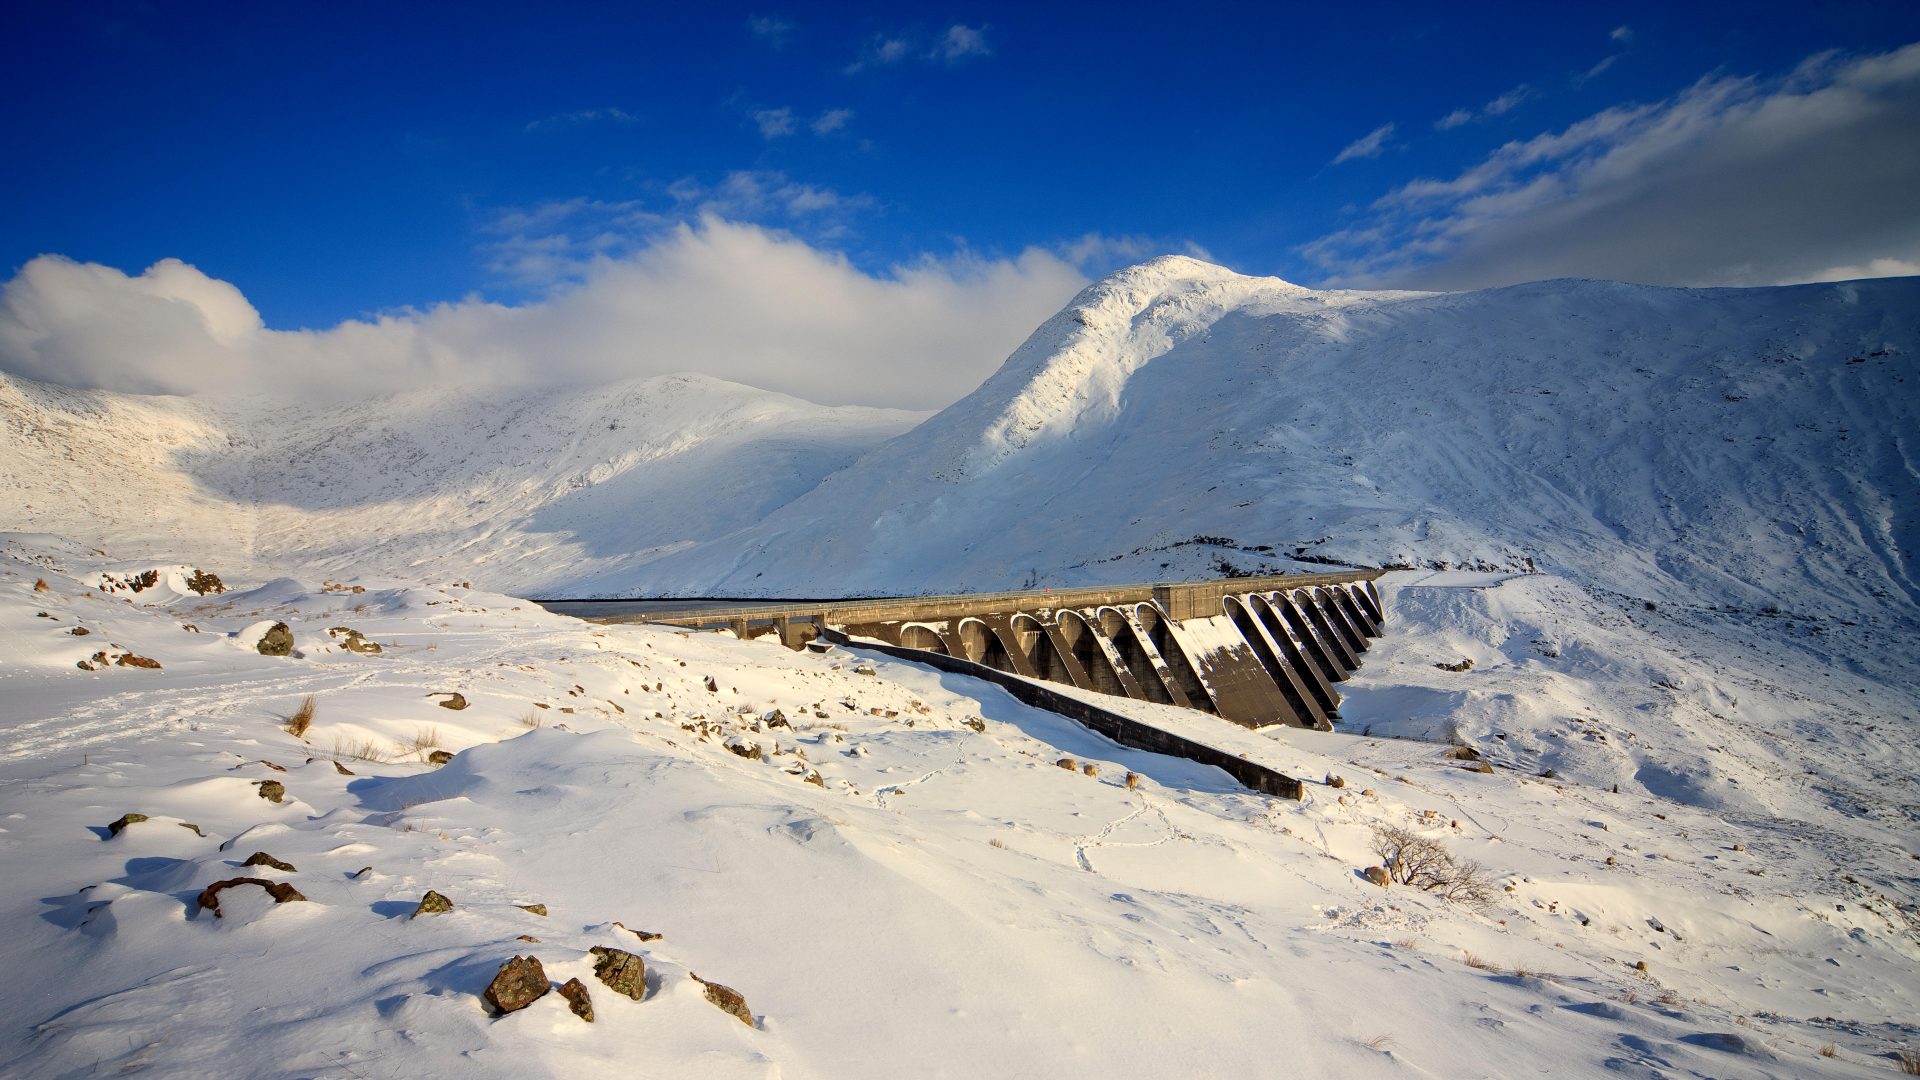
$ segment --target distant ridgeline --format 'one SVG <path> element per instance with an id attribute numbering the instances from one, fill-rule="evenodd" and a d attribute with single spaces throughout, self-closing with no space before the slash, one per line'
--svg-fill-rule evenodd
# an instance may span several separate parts
<path id="1" fill-rule="evenodd" d="M 1170 584 L 1149 584 L 820 604 L 774 604 L 755 609 L 662 612 L 606 618 L 606 622 L 650 622 L 692 627 L 729 628 L 742 639 L 773 635 L 795 650 L 819 636 L 874 641 L 907 650 L 961 659 L 994 671 L 1104 693 L 1201 710 L 1254 729 L 1276 723 L 1330 731 L 1341 698 L 1334 686 L 1356 670 L 1371 638 L 1380 637 L 1385 613 L 1373 581 L 1381 570 L 1329 574 L 1268 576 Z"/>

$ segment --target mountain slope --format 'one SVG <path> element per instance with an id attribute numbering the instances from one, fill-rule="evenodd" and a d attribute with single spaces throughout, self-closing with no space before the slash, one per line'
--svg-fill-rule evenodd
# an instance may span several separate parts
<path id="1" fill-rule="evenodd" d="M 1914 432 L 1920 431 L 1920 279 L 1746 290 L 1682 290 L 1569 280 L 1463 294 L 1320 293 L 1168 257 L 1097 282 L 1040 329 L 976 392 L 743 533 L 657 562 L 632 579 L 637 591 L 898 592 L 1185 576 L 1277 558 L 1182 540 L 1208 537 L 1360 563 L 1534 565 L 1648 594 L 1761 605 L 1791 592 L 1796 603 L 1830 611 L 1920 597 L 1920 500 Z"/>
<path id="2" fill-rule="evenodd" d="M 0 376 L 0 408 L 10 428 L 0 465 L 12 509 L 1 528 L 58 533 L 192 561 L 304 567 L 323 573 L 379 572 L 485 581 L 529 595 L 592 593 L 597 579 L 672 549 L 747 526 L 919 418 L 920 413 L 829 407 L 690 374 L 561 391 L 431 390 L 318 409 L 301 406 L 215 408 L 192 400 L 71 390 Z"/>

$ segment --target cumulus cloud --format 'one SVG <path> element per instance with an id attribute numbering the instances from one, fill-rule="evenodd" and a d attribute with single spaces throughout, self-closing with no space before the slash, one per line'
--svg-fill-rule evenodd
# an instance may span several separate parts
<path id="1" fill-rule="evenodd" d="M 955 24 L 948 29 L 936 43 L 928 58 L 951 64 L 957 63 L 972 57 L 990 55 L 990 49 L 986 40 L 985 27 L 971 28 L 961 24 Z"/>
<path id="2" fill-rule="evenodd" d="M 1331 164 L 1340 164 L 1350 160 L 1377 158 L 1383 152 L 1386 140 L 1391 136 L 1395 129 L 1395 124 L 1389 123 L 1377 128 L 1345 147 L 1333 159 Z"/>
<path id="3" fill-rule="evenodd" d="M 1508 143 L 1455 177 L 1410 181 L 1376 201 L 1363 220 L 1304 248 L 1339 284 L 1466 289 L 1556 276 L 1589 276 L 1658 284 L 1743 285 L 1827 279 L 1839 270 L 1912 265 L 1920 258 L 1920 138 L 1920 43 L 1888 53 L 1850 59 L 1822 53 L 1777 79 L 1711 75 L 1663 102 L 1612 107 L 1560 130 Z"/>
<path id="4" fill-rule="evenodd" d="M 824 112 L 811 122 L 810 126 L 814 133 L 820 135 L 832 134 L 843 130 L 854 115 L 851 109 L 832 109 Z"/>
<path id="5" fill-rule="evenodd" d="M 752 119 L 758 127 L 762 137 L 769 140 L 794 133 L 795 121 L 793 110 L 787 107 L 757 110 L 752 113 Z"/>
<path id="6" fill-rule="evenodd" d="M 878 274 L 863 272 L 839 255 L 770 229 L 710 217 L 669 227 L 623 257 L 591 256 L 579 279 L 534 302 L 513 306 L 473 299 L 346 322 L 327 330 L 268 330 L 239 290 L 176 260 L 164 260 L 138 275 L 54 256 L 37 257 L 0 290 L 0 367 L 28 377 L 68 385 L 148 393 L 251 392 L 338 398 L 455 382 L 463 385 L 592 382 L 693 371 L 825 402 L 932 408 L 951 402 L 988 376 L 1027 334 L 1086 284 L 1080 271 L 1057 253 L 1032 248 L 1013 258 L 929 257 Z"/>

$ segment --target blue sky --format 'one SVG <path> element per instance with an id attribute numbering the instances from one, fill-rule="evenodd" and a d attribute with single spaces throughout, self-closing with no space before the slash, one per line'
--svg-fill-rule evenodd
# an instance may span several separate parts
<path id="1" fill-rule="evenodd" d="M 1603 276 L 1670 284 L 1751 284 L 1913 270 L 1920 251 L 1918 55 L 1920 4 L 1419 5 L 781 6 L 696 10 L 638 5 L 111 4 L 10 6 L 0 43 L 1 133 L 13 164 L 0 172 L 0 264 L 9 275 L 46 253 L 134 274 L 169 258 L 238 289 L 268 329 L 293 331 L 475 299 L 530 306 L 686 239 L 679 225 L 746 227 L 885 285 L 916 265 L 958 280 L 1048 257 L 1080 274 L 1044 273 L 1053 288 L 1165 251 L 1305 283 L 1469 287 L 1546 276 Z"/>

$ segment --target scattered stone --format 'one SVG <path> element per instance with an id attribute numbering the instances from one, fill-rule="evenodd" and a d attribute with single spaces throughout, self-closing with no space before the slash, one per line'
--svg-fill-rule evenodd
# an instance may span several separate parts
<path id="1" fill-rule="evenodd" d="M 281 803 L 285 796 L 285 787 L 281 782 L 273 780 L 259 781 L 258 793 L 260 797 L 276 804 Z"/>
<path id="2" fill-rule="evenodd" d="M 483 994 L 484 999 L 497 1015 L 504 1015 L 525 1008 L 550 991 L 551 985 L 537 957 L 517 955 L 503 964 Z"/>
<path id="3" fill-rule="evenodd" d="M 336 760 L 333 764 L 338 774 L 346 776 L 352 776 L 357 775 Z"/>
<path id="4" fill-rule="evenodd" d="M 161 663 L 154 659 L 137 655 L 126 651 L 115 658 L 114 663 L 118 666 L 158 670 L 162 668 Z"/>
<path id="5" fill-rule="evenodd" d="M 1363 869 L 1363 876 L 1371 883 L 1384 888 L 1390 884 L 1390 876 L 1387 870 L 1381 866 L 1371 866 Z"/>
<path id="6" fill-rule="evenodd" d="M 570 979 L 559 987 L 559 993 L 567 1000 L 570 1010 L 584 1021 L 590 1023 L 594 1022 L 594 1012 L 588 988 L 577 977 Z"/>
<path id="7" fill-rule="evenodd" d="M 769 729 L 776 728 L 791 728 L 789 721 L 782 710 L 776 708 L 763 716 L 762 720 Z"/>
<path id="8" fill-rule="evenodd" d="M 853 669 L 853 673 L 857 675 L 870 676 L 876 676 L 878 671 L 870 665 L 866 664 L 858 664 Z"/>
<path id="9" fill-rule="evenodd" d="M 292 884 L 253 877 L 237 877 L 213 883 L 198 895 L 199 908 L 211 910 L 216 918 L 223 917 L 219 904 L 218 893 L 224 889 L 248 884 L 261 886 L 278 903 L 307 900 Z"/>
<path id="10" fill-rule="evenodd" d="M 444 699 L 435 703 L 441 707 L 456 711 L 463 710 L 468 707 L 468 703 L 463 694 L 459 692 L 437 692 L 426 695 L 430 697 L 439 697 Z"/>
<path id="11" fill-rule="evenodd" d="M 360 870 L 354 872 L 349 876 L 355 879 L 360 879 L 371 873 L 374 868 L 370 865 L 362 867 Z"/>
<path id="12" fill-rule="evenodd" d="M 1470 658 L 1464 658 L 1456 663 L 1436 663 L 1435 667 L 1442 670 L 1456 673 L 1468 671 L 1475 665 Z"/>
<path id="13" fill-rule="evenodd" d="M 67 631 L 74 636 L 87 636 L 91 633 L 85 626 L 76 626 Z"/>
<path id="14" fill-rule="evenodd" d="M 383 647 L 378 643 L 366 640 L 360 631 L 346 626 L 328 628 L 329 636 L 335 638 L 343 649 L 360 654 L 376 655 L 383 652 Z"/>
<path id="15" fill-rule="evenodd" d="M 223 593 L 227 589 L 217 575 L 196 568 L 192 574 L 185 582 L 187 589 L 203 596 L 209 593 Z"/>
<path id="16" fill-rule="evenodd" d="M 723 1011 L 734 1016 L 750 1027 L 755 1026 L 752 1015 L 743 996 L 732 988 L 700 979 L 697 975 L 689 972 L 690 977 L 703 986 L 707 1000 Z"/>
<path id="17" fill-rule="evenodd" d="M 1325 779 L 1325 785 L 1329 787 L 1338 789 L 1346 787 L 1346 781 L 1339 775 L 1328 773 Z"/>
<path id="18" fill-rule="evenodd" d="M 96 670 L 94 664 L 86 660 L 81 660 L 76 662 L 76 667 L 81 670 L 88 671 Z"/>
<path id="19" fill-rule="evenodd" d="M 454 754 L 443 749 L 431 751 L 427 758 L 428 763 L 438 766 L 444 765 L 451 762 L 454 758 Z"/>
<path id="20" fill-rule="evenodd" d="M 454 905 L 448 898 L 434 890 L 430 890 L 424 894 L 411 918 L 426 914 L 435 914 L 452 912 Z"/>
<path id="21" fill-rule="evenodd" d="M 516 905 L 520 909 L 536 915 L 544 917 L 548 916 L 548 911 L 545 903 L 533 903 L 535 904 Z"/>
<path id="22" fill-rule="evenodd" d="M 1076 771 L 1079 766 L 1077 761 L 1070 757 L 1065 757 L 1058 759 L 1055 763 L 1056 767 L 1069 771 Z"/>
<path id="23" fill-rule="evenodd" d="M 756 742 L 735 735 L 724 742 L 726 749 L 738 756 L 751 760 L 761 760 L 763 756 L 761 748 Z"/>
<path id="24" fill-rule="evenodd" d="M 1731 850 L 1735 852 L 1743 852 L 1746 850 L 1743 844 L 1737 843 L 1732 845 Z"/>
<path id="25" fill-rule="evenodd" d="M 708 692 L 713 693 L 717 693 L 719 688 L 716 679 L 711 676 L 705 677 L 704 685 Z"/>
<path id="26" fill-rule="evenodd" d="M 288 873 L 297 872 L 297 868 L 292 864 L 276 858 L 263 851 L 256 851 L 241 866 L 246 867 L 265 865 Z"/>
<path id="27" fill-rule="evenodd" d="M 617 920 L 613 925 L 618 928 L 632 933 L 643 942 L 649 942 L 661 939 L 663 935 L 659 933 L 633 929 L 625 926 Z"/>
<path id="28" fill-rule="evenodd" d="M 277 772 L 283 773 L 287 771 L 285 767 L 264 759 L 260 759 L 255 763 L 263 765 Z"/>
<path id="29" fill-rule="evenodd" d="M 1083 774 L 1089 777 L 1097 777 L 1098 773 L 1098 768 L 1096 764 L 1092 762 L 1083 763 L 1082 770 Z"/>
<path id="30" fill-rule="evenodd" d="M 541 943 L 541 940 L 534 936 L 526 934 L 517 935 L 517 940 L 532 943 Z"/>
<path id="31" fill-rule="evenodd" d="M 1635 970 L 1643 972 L 1647 971 L 1649 967 L 1647 960 L 1638 960 L 1633 966 Z"/>
<path id="32" fill-rule="evenodd" d="M 1137 789 L 1143 778 L 1138 772 L 1129 771 L 1124 778 L 1125 785 L 1129 791 Z"/>
<path id="33" fill-rule="evenodd" d="M 149 816 L 138 813 L 128 813 L 108 825 L 110 837 L 116 837 L 131 824 L 148 821 Z"/>
<path id="34" fill-rule="evenodd" d="M 970 717 L 962 721 L 963 725 L 978 733 L 984 734 L 986 726 L 983 720 L 977 717 Z"/>
<path id="35" fill-rule="evenodd" d="M 594 946 L 589 950 L 595 958 L 595 976 L 612 990 L 625 995 L 636 1001 L 642 1000 L 645 995 L 645 969 L 643 958 L 625 951 L 601 946 Z"/>
<path id="36" fill-rule="evenodd" d="M 178 822 L 178 826 L 194 832 L 198 836 L 204 838 L 206 834 L 201 829 L 197 824 L 182 822 Z"/>
<path id="37" fill-rule="evenodd" d="M 821 774 L 817 771 L 809 770 L 802 778 L 804 782 L 819 787 L 824 787 L 824 780 Z"/>
<path id="38" fill-rule="evenodd" d="M 45 592 L 50 591 L 50 587 L 44 578 L 37 578 L 32 589 L 36 592 Z"/>
<path id="39" fill-rule="evenodd" d="M 293 634 L 286 623 L 277 622 L 266 631 L 256 646 L 258 652 L 263 655 L 272 656 L 287 656 L 291 654 L 294 642 Z"/>

